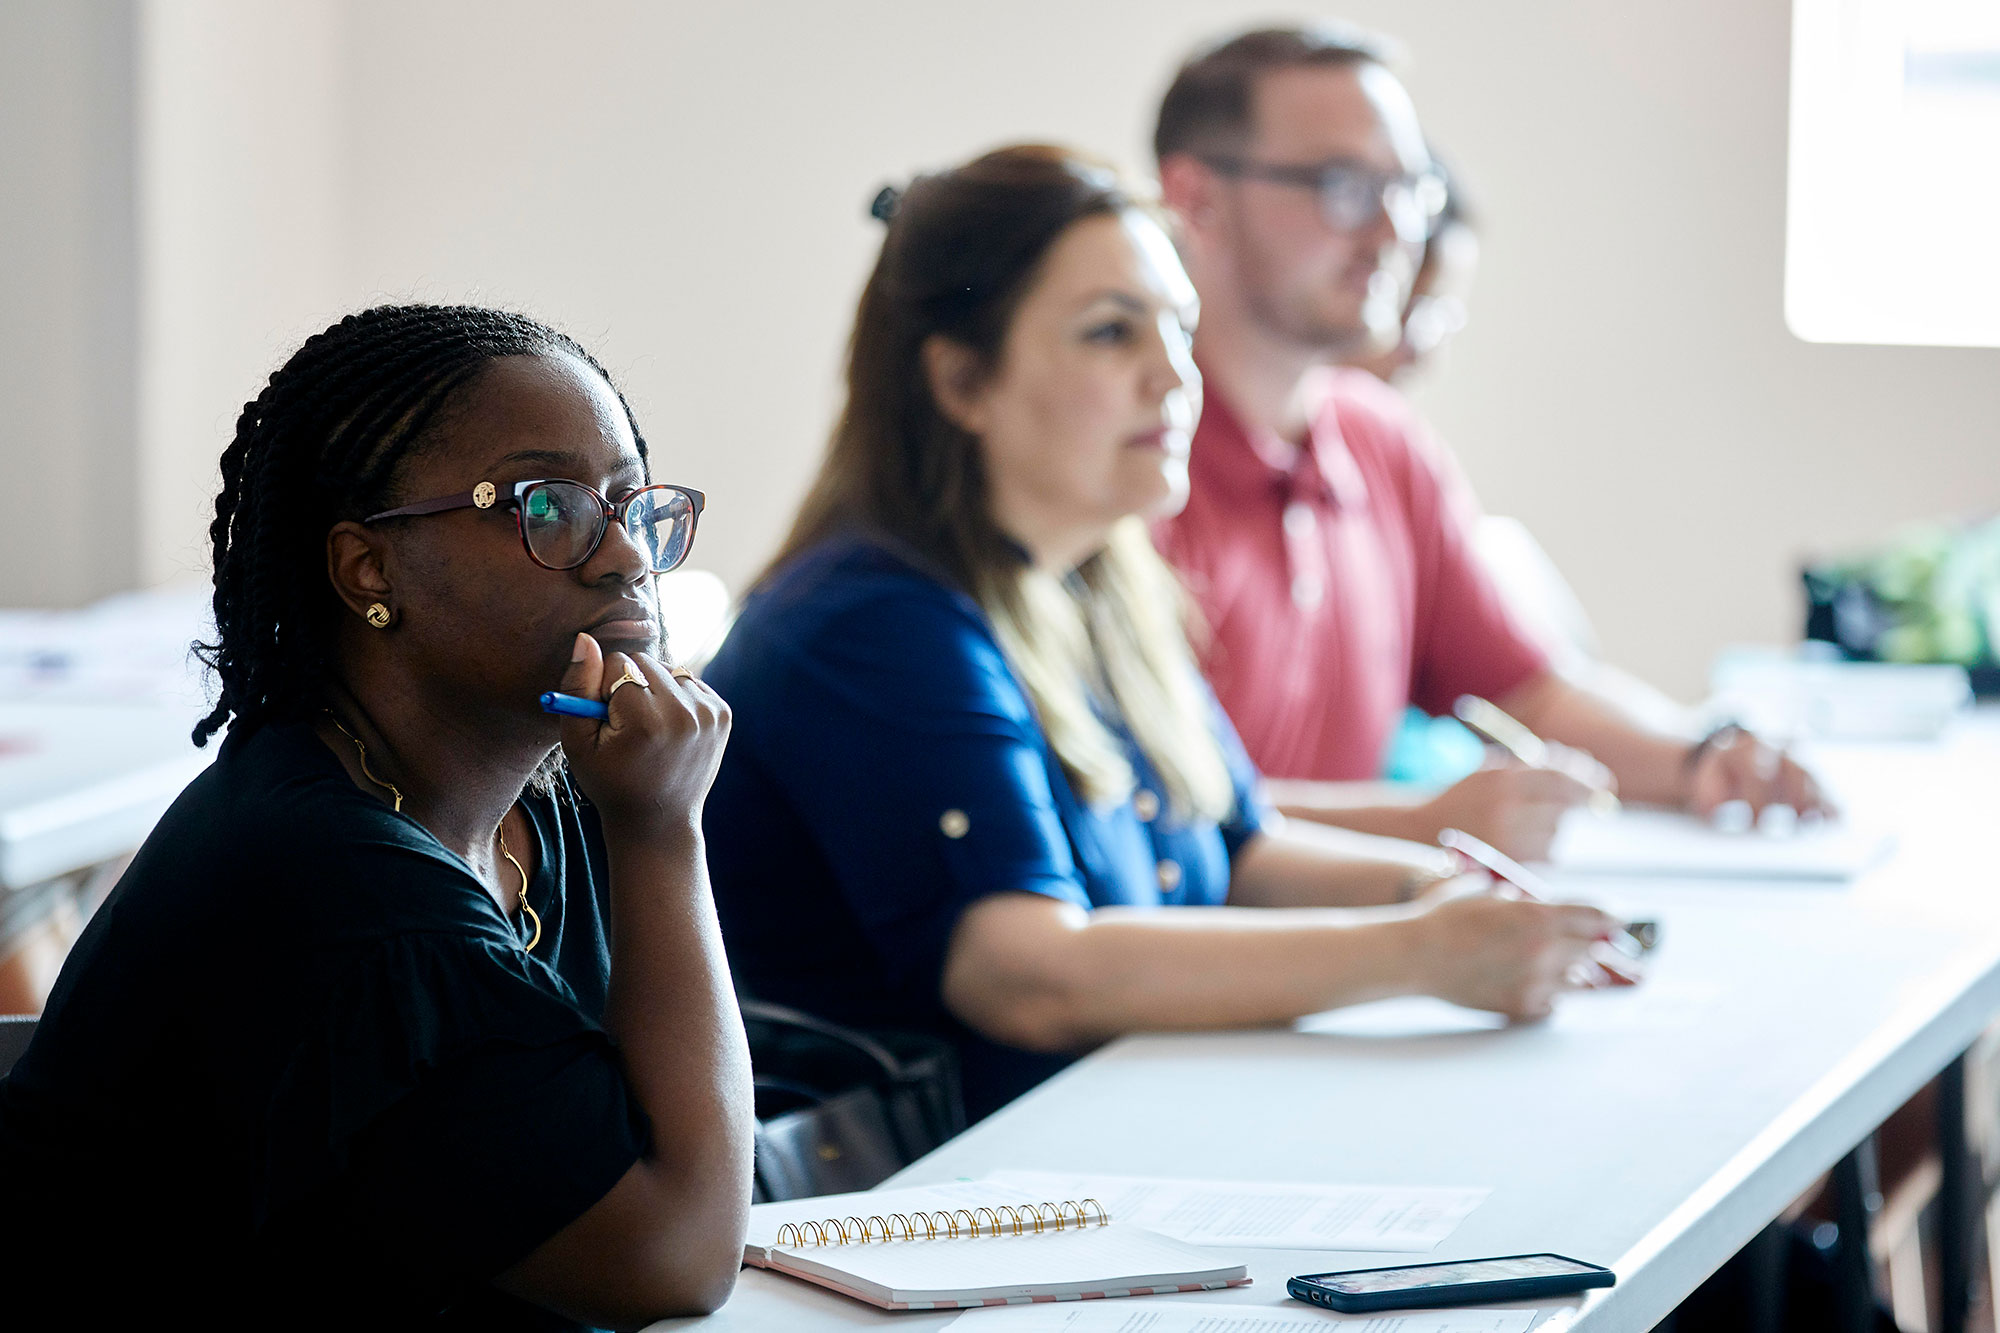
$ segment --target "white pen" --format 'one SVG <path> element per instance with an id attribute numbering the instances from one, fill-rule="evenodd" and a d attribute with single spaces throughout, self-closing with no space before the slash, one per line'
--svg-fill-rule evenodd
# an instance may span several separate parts
<path id="1" fill-rule="evenodd" d="M 1560 766 L 1552 763 L 1548 744 L 1529 728 L 1491 702 L 1477 696 L 1461 695 L 1453 704 L 1453 714 L 1459 721 L 1483 739 L 1503 749 L 1522 764 L 1535 768 L 1555 768 Z M 1614 813 L 1622 807 L 1619 799 L 1609 788 L 1593 788 L 1589 801 L 1590 809 L 1601 815 Z"/>

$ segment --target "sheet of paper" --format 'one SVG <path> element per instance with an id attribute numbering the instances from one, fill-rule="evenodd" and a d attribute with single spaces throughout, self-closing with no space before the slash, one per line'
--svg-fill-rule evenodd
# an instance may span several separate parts
<path id="1" fill-rule="evenodd" d="M 1325 1011 L 1299 1019 L 1294 1027 L 1301 1032 L 1379 1040 L 1389 1040 L 1489 1033 L 1509 1026 L 1503 1015 L 1466 1009 L 1434 997 L 1410 996 L 1387 999 Z"/>
<path id="2" fill-rule="evenodd" d="M 1729 991 L 1721 983 L 1689 980 L 1648 981 L 1636 987 L 1577 992 L 1559 997 L 1548 1023 L 1561 1032 L 1622 1034 L 1673 1031 L 1713 1021 L 1717 1008 Z"/>
<path id="3" fill-rule="evenodd" d="M 1351 1186 L 1084 1175 L 1006 1170 L 988 1178 L 989 1184 L 1036 1199 L 1098 1198 L 1114 1217 L 1196 1245 L 1290 1249 L 1427 1252 L 1447 1237 L 1491 1192 L 1482 1188 Z"/>
<path id="4" fill-rule="evenodd" d="M 1729 991 L 1716 982 L 1648 980 L 1637 987 L 1574 992 L 1558 997 L 1554 1012 L 1543 1026 L 1563 1033 L 1636 1033 L 1680 1030 L 1711 1020 Z M 1302 1033 L 1379 1042 L 1488 1034 L 1510 1026 L 1502 1015 L 1464 1009 L 1432 997 L 1401 997 L 1317 1013 L 1298 1020 L 1294 1029 Z"/>
<path id="5" fill-rule="evenodd" d="M 1846 821 L 1801 826 L 1789 831 L 1722 831 L 1685 814 L 1667 811 L 1627 809 L 1608 817 L 1577 810 L 1565 817 L 1550 855 L 1551 864 L 1568 873 L 1614 876 L 1659 876 L 1844 881 L 1873 865 L 1891 850 L 1894 839 L 1882 829 Z"/>
<path id="6" fill-rule="evenodd" d="M 1008 1306 L 968 1311 L 949 1326 L 960 1333 L 1133 1333 L 1320 1333 L 1335 1327 L 1346 1333 L 1528 1333 L 1542 1312 L 1535 1310 L 1489 1310 L 1473 1309 L 1338 1316 L 1305 1307 L 1257 1306 L 1200 1301 L 1133 1300 Z"/>

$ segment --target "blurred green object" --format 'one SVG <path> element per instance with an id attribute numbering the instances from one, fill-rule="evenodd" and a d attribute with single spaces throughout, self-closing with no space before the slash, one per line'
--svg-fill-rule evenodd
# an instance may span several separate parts
<path id="1" fill-rule="evenodd" d="M 1921 524 L 1902 529 L 1876 550 L 1809 566 L 1802 572 L 1809 600 L 1806 637 L 1834 642 L 1849 658 L 1883 662 L 1952 664 L 1967 667 L 1980 694 L 2000 693 L 2000 518 L 1967 524 Z"/>

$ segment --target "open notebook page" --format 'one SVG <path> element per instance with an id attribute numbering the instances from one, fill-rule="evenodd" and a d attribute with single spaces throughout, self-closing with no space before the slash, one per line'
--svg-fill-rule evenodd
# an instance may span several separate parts
<path id="1" fill-rule="evenodd" d="M 770 1267 L 821 1280 L 882 1305 L 921 1305 L 983 1300 L 1125 1294 L 1132 1290 L 1224 1285 L 1245 1279 L 1245 1267 L 1211 1251 L 1200 1251 L 1140 1228 L 1116 1223 L 1035 1235 L 880 1242 L 811 1247 L 776 1247 L 769 1252 Z"/>

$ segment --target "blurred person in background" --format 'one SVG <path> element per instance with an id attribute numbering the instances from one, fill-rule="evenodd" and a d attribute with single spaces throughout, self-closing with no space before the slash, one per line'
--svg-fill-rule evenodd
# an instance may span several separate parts
<path id="1" fill-rule="evenodd" d="M 1814 779 L 1790 758 L 1737 727 L 1695 736 L 1650 727 L 1595 690 L 1565 678 L 1512 611 L 1472 546 L 1479 507 L 1455 460 L 1394 388 L 1344 362 L 1393 353 L 1405 332 L 1414 280 L 1450 195 L 1381 41 L 1343 27 L 1255 29 L 1201 52 L 1180 69 L 1159 108 L 1155 143 L 1163 192 L 1204 311 L 1194 352 L 1208 383 L 1185 509 L 1155 529 L 1163 552 L 1180 570 L 1203 613 L 1202 665 L 1257 764 L 1286 812 L 1369 832 L 1429 842 L 1446 826 L 1467 830 L 1520 858 L 1545 857 L 1563 812 L 1614 785 L 1625 798 L 1708 814 L 1729 802 L 1818 814 L 1825 806 Z M 1443 716 L 1462 694 L 1485 697 L 1555 745 L 1549 765 L 1486 767 L 1419 804 L 1365 805 L 1337 784 L 1375 780 L 1407 704 Z"/>
<path id="2" fill-rule="evenodd" d="M 1369 372 L 1385 383 L 1398 384 L 1424 370 L 1452 337 L 1464 328 L 1467 320 L 1467 302 L 1478 265 L 1480 245 L 1474 215 L 1464 198 L 1463 182 L 1432 155 L 1431 166 L 1442 186 L 1444 201 L 1421 248 L 1421 258 L 1412 278 L 1395 337 L 1388 345 L 1363 348 L 1342 363 Z"/>
<path id="3" fill-rule="evenodd" d="M 1687 711 L 1647 683 L 1598 657 L 1596 634 L 1575 594 L 1527 529 L 1515 520 L 1479 519 L 1475 544 L 1509 604 L 1561 674 L 1609 700 L 1646 725 L 1662 731 L 1685 731 L 1689 726 Z M 1467 204 L 1462 177 L 1445 169 L 1432 152 L 1432 167 L 1444 183 L 1445 201 L 1425 241 L 1395 339 L 1385 346 L 1365 348 L 1341 362 L 1401 388 L 1435 370 L 1447 343 L 1464 328 L 1480 254 L 1476 212 Z M 1449 785 L 1499 753 L 1483 749 L 1478 738 L 1451 717 L 1432 717 L 1412 704 L 1389 751 L 1385 776 L 1395 781 Z M 1301 800 L 1326 792 L 1298 791 Z"/>
<path id="4" fill-rule="evenodd" d="M 856 1026 L 924 1030 L 957 1046 L 970 1114 L 982 1117 L 1095 1045 L 1128 1031 L 1259 1026 L 1386 994 L 1423 993 L 1516 1016 L 1546 1013 L 1560 990 L 1606 979 L 1590 957 L 1611 923 L 1596 909 L 1428 891 L 1441 874 L 1422 849 L 1271 816 L 1254 796 L 1257 778 L 1196 668 L 1179 619 L 1180 596 L 1144 525 L 1181 504 L 1200 381 L 1188 351 L 1196 297 L 1159 221 L 1107 170 L 1052 147 L 1003 148 L 877 201 L 889 231 L 861 300 L 849 352 L 847 405 L 790 536 L 706 672 L 737 721 L 705 818 L 714 888 L 733 969 L 748 993 Z"/>

